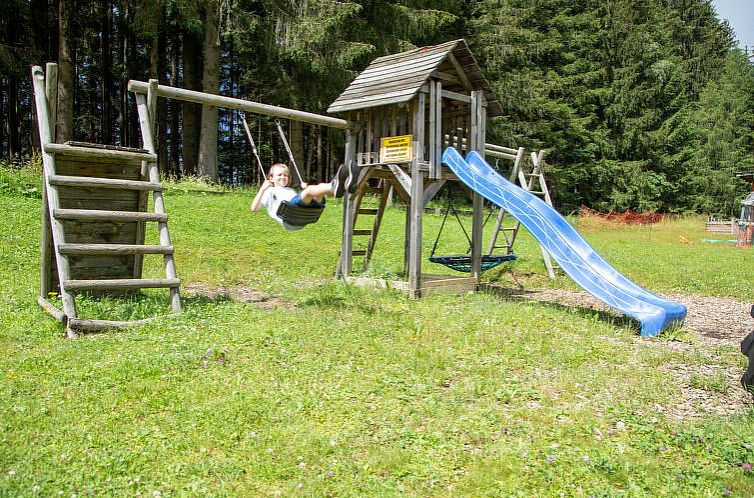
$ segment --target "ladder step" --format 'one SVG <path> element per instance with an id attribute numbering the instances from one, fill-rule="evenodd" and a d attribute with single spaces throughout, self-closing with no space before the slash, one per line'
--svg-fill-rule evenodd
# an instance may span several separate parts
<path id="1" fill-rule="evenodd" d="M 370 229 L 354 229 L 353 231 L 353 235 L 367 236 L 372 234 L 372 230 Z"/>
<path id="2" fill-rule="evenodd" d="M 377 215 L 379 210 L 376 208 L 359 208 L 357 212 L 357 214 L 373 215 Z"/>
<path id="3" fill-rule="evenodd" d="M 546 193 L 542 191 L 528 191 L 531 193 L 535 195 L 543 195 Z"/>
<path id="4" fill-rule="evenodd" d="M 154 321 L 154 318 L 150 318 L 131 321 L 117 321 L 103 320 L 87 319 L 69 318 L 67 323 L 69 328 L 76 331 L 98 331 L 112 329 L 121 329 L 141 326 Z"/>
<path id="5" fill-rule="evenodd" d="M 64 288 L 68 291 L 95 290 L 118 289 L 158 288 L 176 288 L 180 286 L 180 280 L 176 278 L 174 279 L 117 279 L 95 280 L 67 280 L 63 282 Z"/>
<path id="6" fill-rule="evenodd" d="M 352 253 L 353 256 L 365 256 L 366 254 L 366 250 L 353 250 Z"/>
<path id="7" fill-rule="evenodd" d="M 365 187 L 363 190 L 364 193 L 373 194 L 382 194 L 384 190 L 380 187 Z"/>
<path id="8" fill-rule="evenodd" d="M 149 254 L 174 254 L 174 246 L 126 244 L 83 244 L 69 243 L 67 244 L 61 244 L 58 246 L 60 254 L 71 255 L 105 255 L 103 254 L 116 255 Z"/>
<path id="9" fill-rule="evenodd" d="M 58 186 L 90 187 L 132 190 L 151 191 L 162 191 L 163 187 L 161 183 L 157 183 L 142 181 L 128 180 L 104 178 L 57 175 L 53 175 L 49 177 L 50 184 Z"/>
<path id="10" fill-rule="evenodd" d="M 136 221 L 142 221 L 167 222 L 168 218 L 167 214 L 144 212 L 118 211 L 97 210 L 75 209 L 54 209 L 53 214 L 56 219 L 91 221 L 119 221 L 123 222 Z"/>
<path id="11" fill-rule="evenodd" d="M 96 147 L 97 144 L 85 144 L 73 142 L 76 145 L 70 144 L 65 144 L 47 143 L 43 148 L 45 153 L 87 158 L 102 158 L 116 160 L 157 162 L 157 156 L 147 151 L 139 149 L 108 148 Z"/>

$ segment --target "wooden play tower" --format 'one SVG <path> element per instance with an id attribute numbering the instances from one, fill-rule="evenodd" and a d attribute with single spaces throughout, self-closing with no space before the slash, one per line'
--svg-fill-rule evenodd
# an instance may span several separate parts
<path id="1" fill-rule="evenodd" d="M 422 214 L 426 205 L 446 182 L 455 178 L 441 163 L 442 150 L 450 145 L 465 152 L 474 150 L 484 154 L 487 117 L 501 115 L 501 108 L 465 41 L 461 39 L 375 59 L 329 107 L 328 112 L 342 116 L 353 125 L 346 147 L 346 161 L 356 161 L 362 168 L 357 192 L 345 200 L 342 249 L 337 275 L 347 278 L 352 274 L 355 257 L 363 257 L 364 267 L 372 254 L 390 186 L 407 204 L 404 259 L 404 270 L 408 278 L 403 288 L 412 296 L 418 297 L 441 285 L 473 290 L 480 282 L 482 250 L 483 198 L 473 193 L 473 215 L 470 277 L 443 280 L 441 284 L 422 273 Z M 366 193 L 379 193 L 382 197 L 378 208 L 366 209 L 361 207 L 361 200 Z M 355 228 L 358 217 L 375 217 L 371 229 Z M 354 238 L 369 237 L 365 249 L 354 250 Z"/>

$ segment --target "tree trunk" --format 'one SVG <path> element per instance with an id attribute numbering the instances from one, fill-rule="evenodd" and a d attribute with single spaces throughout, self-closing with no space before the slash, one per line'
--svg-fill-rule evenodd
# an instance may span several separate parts
<path id="1" fill-rule="evenodd" d="M 183 140 L 183 173 L 189 175 L 197 174 L 198 151 L 201 119 L 201 105 L 188 102 L 182 102 L 183 120 L 182 136 Z M 184 85 L 186 89 L 201 91 L 202 60 L 201 55 L 201 45 L 196 33 L 189 31 L 184 31 L 183 40 Z"/>
<path id="2" fill-rule="evenodd" d="M 175 178 L 180 178 L 180 154 L 181 134 L 179 133 L 180 121 L 180 102 L 176 99 L 169 99 L 168 102 L 170 118 L 170 154 L 168 170 Z M 176 28 L 172 28 L 170 34 L 170 85 L 176 87 L 180 85 L 178 76 L 179 58 L 179 34 Z M 172 22 L 170 26 L 174 26 L 176 22 Z"/>
<path id="3" fill-rule="evenodd" d="M 48 25 L 49 19 L 47 0 L 31 0 L 30 5 L 30 9 L 31 39 L 30 39 L 33 56 L 32 62 L 43 67 L 46 62 L 50 61 L 49 42 L 49 29 Z"/>
<path id="4" fill-rule="evenodd" d="M 158 31 L 156 39 L 153 40 L 153 61 L 154 77 L 163 82 L 168 69 L 166 25 L 167 21 L 167 13 L 165 7 L 162 10 L 162 17 L 158 25 Z M 163 174 L 169 169 L 168 159 L 168 149 L 167 126 L 168 119 L 167 110 L 167 100 L 158 98 L 157 103 L 156 121 L 157 131 L 158 163 Z"/>
<path id="5" fill-rule="evenodd" d="M 32 63 L 44 67 L 46 62 L 51 60 L 49 49 L 49 21 L 48 4 L 47 0 L 31 0 L 30 7 L 31 47 L 33 55 Z M 34 150 L 39 150 L 40 144 L 38 128 L 36 120 L 37 116 L 35 111 L 36 105 L 32 97 L 32 125 L 30 130 L 31 138 L 31 145 Z"/>
<path id="6" fill-rule="evenodd" d="M 136 35 L 134 31 L 129 29 L 127 35 L 127 43 L 126 47 L 128 54 L 127 58 L 128 62 L 126 66 L 126 88 L 123 89 L 127 99 L 127 80 L 134 78 L 144 78 L 144 76 L 148 76 L 145 71 L 139 69 L 137 55 L 138 57 L 138 49 Z M 129 135 L 128 146 L 133 147 L 140 147 L 142 140 L 138 114 L 133 106 L 129 105 L 127 109 L 129 120 Z M 129 27 L 134 25 L 134 12 L 129 9 L 127 21 Z"/>
<path id="7" fill-rule="evenodd" d="M 205 35 L 203 48 L 204 62 L 202 86 L 204 92 L 215 94 L 219 93 L 220 32 L 220 3 L 216 0 L 208 1 L 204 27 Z M 218 107 L 204 105 L 202 111 L 198 164 L 198 175 L 213 183 L 218 181 Z"/>
<path id="8" fill-rule="evenodd" d="M 119 11 L 118 26 L 118 34 L 120 62 L 121 66 L 120 83 L 119 108 L 120 134 L 120 145 L 125 147 L 128 143 L 129 132 L 128 127 L 130 122 L 129 118 L 128 95 L 127 89 L 128 75 L 127 67 L 128 61 L 127 38 L 127 33 L 128 27 L 126 17 L 128 8 L 125 6 Z"/>
<path id="9" fill-rule="evenodd" d="M 101 21 L 102 29 L 102 56 L 101 69 L 102 84 L 100 97 L 102 109 L 101 129 L 103 143 L 108 144 L 113 144 L 112 111 L 112 105 L 111 92 L 113 89 L 112 58 L 111 30 L 112 18 L 112 4 L 111 0 L 104 0 L 103 5 L 104 10 Z"/>
<path id="10" fill-rule="evenodd" d="M 6 89 L 5 86 L 6 79 L 0 78 L 0 159 L 4 159 L 8 157 L 5 154 L 5 137 L 6 133 L 5 118 L 6 113 L 4 112 L 3 105 L 5 98 Z"/>
<path id="11" fill-rule="evenodd" d="M 18 92 L 19 78 L 15 76 L 8 77 L 8 138 L 9 160 L 13 162 L 19 159 L 21 155 L 20 146 L 19 127 L 18 104 Z"/>
<path id="12" fill-rule="evenodd" d="M 71 43 L 74 39 L 72 20 L 74 15 L 75 0 L 58 0 L 58 10 L 59 14 L 58 23 L 59 27 L 58 40 L 58 97 L 56 135 L 53 140 L 60 143 L 74 139 L 74 111 L 75 67 Z"/>

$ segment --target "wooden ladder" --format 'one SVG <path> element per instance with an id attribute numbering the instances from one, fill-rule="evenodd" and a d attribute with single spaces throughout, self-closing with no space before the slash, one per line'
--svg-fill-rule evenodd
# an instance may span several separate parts
<path id="1" fill-rule="evenodd" d="M 531 159 L 533 167 L 531 173 L 524 173 L 523 169 L 517 161 L 509 178 L 511 182 L 518 182 L 521 187 L 542 198 L 548 205 L 552 206 L 552 200 L 545 180 L 543 155 L 545 151 L 541 149 L 538 153 L 531 152 Z M 494 250 L 504 248 L 507 254 L 512 254 L 515 240 L 521 224 L 517 219 L 512 226 L 503 226 L 503 221 L 508 213 L 500 208 L 487 253 L 492 254 Z M 550 279 L 555 279 L 554 265 L 548 252 L 540 245 L 543 258 Z M 497 245 L 497 240 L 502 232 L 504 244 Z"/>
<path id="2" fill-rule="evenodd" d="M 370 186 L 368 182 L 363 182 L 363 185 L 356 191 L 354 220 L 353 225 L 353 237 L 368 237 L 366 245 L 361 244 L 361 248 L 352 250 L 352 256 L 359 256 L 363 257 L 362 270 L 366 271 L 375 247 L 377 237 L 390 193 L 390 183 L 387 179 L 381 178 L 374 178 L 377 181 L 376 186 Z M 366 208 L 361 206 L 365 194 L 380 195 L 379 204 L 377 208 Z M 367 221 L 367 228 L 357 228 L 359 220 L 365 217 L 371 217 L 371 223 Z"/>
<path id="3" fill-rule="evenodd" d="M 148 150 L 72 142 L 62 144 L 52 143 L 52 123 L 49 101 L 50 85 L 45 89 L 44 72 L 36 66 L 32 71 L 43 155 L 44 180 L 41 277 L 40 306 L 66 325 L 69 337 L 75 337 L 79 331 L 120 328 L 142 324 L 149 320 L 125 321 L 93 320 L 77 318 L 75 295 L 82 292 L 119 292 L 147 288 L 169 288 L 172 313 L 179 313 L 181 309 L 179 286 L 168 227 L 156 155 Z M 163 255 L 165 278 L 142 278 L 143 256 L 152 254 Z M 145 245 L 145 225 L 148 221 L 156 223 L 159 236 L 159 245 Z M 59 292 L 63 308 L 62 312 L 49 302 L 48 296 L 55 291 Z M 148 212 L 148 193 L 152 193 L 154 212 Z"/>

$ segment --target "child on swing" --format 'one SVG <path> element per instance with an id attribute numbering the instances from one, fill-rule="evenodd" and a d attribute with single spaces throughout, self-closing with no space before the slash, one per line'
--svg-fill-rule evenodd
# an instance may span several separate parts
<path id="1" fill-rule="evenodd" d="M 358 167 L 352 161 L 348 166 L 341 165 L 332 181 L 328 183 L 321 183 L 314 185 L 309 185 L 302 183 L 303 190 L 299 193 L 288 186 L 290 181 L 290 174 L 288 166 L 282 163 L 275 163 L 270 169 L 266 179 L 251 204 L 251 210 L 255 212 L 264 206 L 267 210 L 269 215 L 289 231 L 299 230 L 304 227 L 289 225 L 276 215 L 280 204 L 285 201 L 291 204 L 304 207 L 320 207 L 324 205 L 326 196 L 342 197 L 346 191 L 350 193 L 355 192 L 359 171 Z"/>

